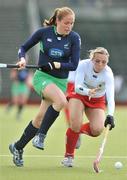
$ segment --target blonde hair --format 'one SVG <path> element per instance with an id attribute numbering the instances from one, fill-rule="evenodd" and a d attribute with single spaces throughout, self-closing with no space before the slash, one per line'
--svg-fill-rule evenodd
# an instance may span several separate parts
<path id="1" fill-rule="evenodd" d="M 55 9 L 53 15 L 48 19 L 50 20 L 46 20 L 46 18 L 43 23 L 44 26 L 47 26 L 56 25 L 56 19 L 58 18 L 59 21 L 63 19 L 63 17 L 64 17 L 69 14 L 73 15 L 75 18 L 75 13 L 74 12 L 71 8 L 67 7 L 63 7 L 61 8 L 57 8 Z"/>
<path id="2" fill-rule="evenodd" d="M 107 50 L 108 49 L 106 49 L 103 47 L 97 47 L 97 48 L 90 50 L 89 51 L 89 58 L 92 59 L 93 59 L 95 54 L 97 53 L 106 55 L 109 59 L 109 54 Z"/>

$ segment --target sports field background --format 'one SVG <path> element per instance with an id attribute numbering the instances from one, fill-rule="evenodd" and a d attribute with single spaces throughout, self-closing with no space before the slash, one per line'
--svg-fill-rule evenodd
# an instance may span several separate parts
<path id="1" fill-rule="evenodd" d="M 97 138 L 91 138 L 82 134 L 82 144 L 80 149 L 76 151 L 75 166 L 74 168 L 68 168 L 62 167 L 60 163 L 64 155 L 64 148 L 66 125 L 63 112 L 52 127 L 46 139 L 44 151 L 38 150 L 32 147 L 31 141 L 25 149 L 24 156 L 24 168 L 16 168 L 12 162 L 12 157 L 8 149 L 9 144 L 17 140 L 18 139 L 29 122 L 36 114 L 39 106 L 26 106 L 24 111 L 22 120 L 18 122 L 15 118 L 16 109 L 15 108 L 8 114 L 5 110 L 5 105 L 1 105 L 1 103 L 9 102 L 11 84 L 10 77 L 10 70 L 6 69 L 2 70 L 0 68 L 0 180 L 58 180 L 114 180 L 127 180 L 127 139 L 127 106 L 123 107 L 117 107 L 115 113 L 116 126 L 109 134 L 102 161 L 101 162 L 100 167 L 103 171 L 99 174 L 94 174 L 92 167 L 92 163 L 103 139 L 103 135 Z M 56 0 L 0 0 L 0 63 L 16 63 L 18 48 L 28 37 L 31 34 L 42 25 L 43 20 L 49 18 L 53 12 L 55 8 L 63 6 L 70 6 L 76 13 L 76 20 L 74 30 L 80 34 L 82 40 L 81 57 L 82 59 L 87 58 L 88 50 L 101 46 L 107 48 L 110 54 L 110 59 L 109 63 L 114 73 L 115 77 L 118 76 L 117 80 L 123 79 L 120 87 L 120 81 L 116 81 L 117 86 L 116 101 L 123 104 L 127 104 L 127 62 L 126 58 L 127 36 L 127 0 Z M 37 60 L 35 51 L 33 49 L 29 54 L 29 64 L 34 64 Z M 124 164 L 122 170 L 115 170 L 114 165 L 115 161 L 120 161 Z M 40 102 L 40 99 L 33 91 L 29 100 Z"/>
<path id="2" fill-rule="evenodd" d="M 103 135 L 97 138 L 91 138 L 82 134 L 82 144 L 79 150 L 76 150 L 75 167 L 73 168 L 67 168 L 63 167 L 60 163 L 63 158 L 64 153 L 65 131 L 67 127 L 65 121 L 64 114 L 62 113 L 50 130 L 47 138 L 45 144 L 45 150 L 43 151 L 33 148 L 31 141 L 25 149 L 24 156 L 24 167 L 15 167 L 12 161 L 12 157 L 8 149 L 8 145 L 18 139 L 23 131 L 24 127 L 27 125 L 31 118 L 33 118 L 36 113 L 38 109 L 38 106 L 27 106 L 24 111 L 22 120 L 18 121 L 15 118 L 16 109 L 14 108 L 9 114 L 5 110 L 5 106 L 0 105 L 0 179 L 3 180 L 29 180 L 27 179 L 33 180 L 37 179 L 38 180 L 54 180 L 58 179 L 63 180 L 71 179 L 76 180 L 81 180 L 86 179 L 93 180 L 105 180 L 109 179 L 110 180 L 114 179 L 119 180 L 119 179 L 126 180 L 127 178 L 127 143 L 126 139 L 127 133 L 127 114 L 126 107 L 117 107 L 115 112 L 116 126 L 109 134 L 106 146 L 104 152 L 103 158 L 100 164 L 100 169 L 103 169 L 102 173 L 98 174 L 94 173 L 92 168 L 92 164 L 103 138 Z M 121 161 L 123 164 L 123 168 L 119 170 L 114 169 L 114 163 L 117 161 Z"/>
<path id="3" fill-rule="evenodd" d="M 105 47 L 109 51 L 110 57 L 108 65 L 111 67 L 116 78 L 115 78 L 117 86 L 117 92 L 116 101 L 127 104 L 127 69 L 126 71 L 127 63 L 126 57 L 127 37 L 127 0 L 42 0 L 0 0 L 0 63 L 16 63 L 17 59 L 18 49 L 28 38 L 35 31 L 42 26 L 44 19 L 49 19 L 53 13 L 56 8 L 64 6 L 68 6 L 73 9 L 76 15 L 76 19 L 73 30 L 80 34 L 81 38 L 81 53 L 80 58 L 84 59 L 88 58 L 88 54 L 89 50 L 98 47 Z M 11 72 L 8 69 L 0 70 L 0 102 L 7 102 L 10 97 L 11 93 L 10 94 L 11 82 L 9 77 Z M 28 53 L 29 64 L 36 64 L 38 60 L 38 49 L 32 48 Z M 39 101 L 39 97 L 34 93 L 32 93 L 30 99 L 30 100 L 35 101 Z"/>

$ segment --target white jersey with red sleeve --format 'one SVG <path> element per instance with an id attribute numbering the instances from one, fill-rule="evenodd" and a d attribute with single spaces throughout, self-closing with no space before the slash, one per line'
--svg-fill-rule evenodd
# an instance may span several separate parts
<path id="1" fill-rule="evenodd" d="M 97 73 L 94 71 L 93 67 L 93 63 L 91 59 L 88 59 L 80 61 L 78 67 L 76 71 L 75 82 L 75 92 L 79 94 L 88 96 L 88 94 L 89 90 L 94 88 L 98 88 L 98 90 L 95 95 L 94 97 L 96 98 L 101 97 L 105 95 L 106 95 L 108 109 L 108 113 L 109 115 L 113 115 L 115 107 L 114 94 L 114 76 L 112 71 L 110 67 L 107 64 L 106 66 L 101 72 Z"/>

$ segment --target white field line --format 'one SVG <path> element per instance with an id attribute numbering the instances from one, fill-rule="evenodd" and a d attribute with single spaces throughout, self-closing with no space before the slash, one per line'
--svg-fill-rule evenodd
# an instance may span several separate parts
<path id="1" fill-rule="evenodd" d="M 63 158 L 63 156 L 61 155 L 24 155 L 24 157 L 29 158 Z M 127 156 L 103 156 L 104 159 L 127 159 Z M 89 156 L 76 156 L 76 158 L 81 158 L 82 159 L 83 158 L 88 159 L 92 159 L 96 157 L 97 156 L 91 156 L 93 155 Z M 11 157 L 11 155 L 7 154 L 1 154 L 0 157 Z"/>

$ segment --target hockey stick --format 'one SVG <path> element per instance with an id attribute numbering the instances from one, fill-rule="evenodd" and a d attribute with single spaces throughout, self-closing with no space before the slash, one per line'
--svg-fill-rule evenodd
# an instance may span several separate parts
<path id="1" fill-rule="evenodd" d="M 8 64 L 0 63 L 0 68 L 19 68 L 19 66 L 15 64 Z M 25 68 L 42 68 L 40 66 L 36 65 L 26 65 Z"/>
<path id="2" fill-rule="evenodd" d="M 101 145 L 99 149 L 99 151 L 96 157 L 96 158 L 93 163 L 93 168 L 96 173 L 99 173 L 100 172 L 99 165 L 101 159 L 104 151 L 104 149 L 107 139 L 110 127 L 110 125 L 107 125 L 107 126 L 104 133 L 104 138 Z"/>

